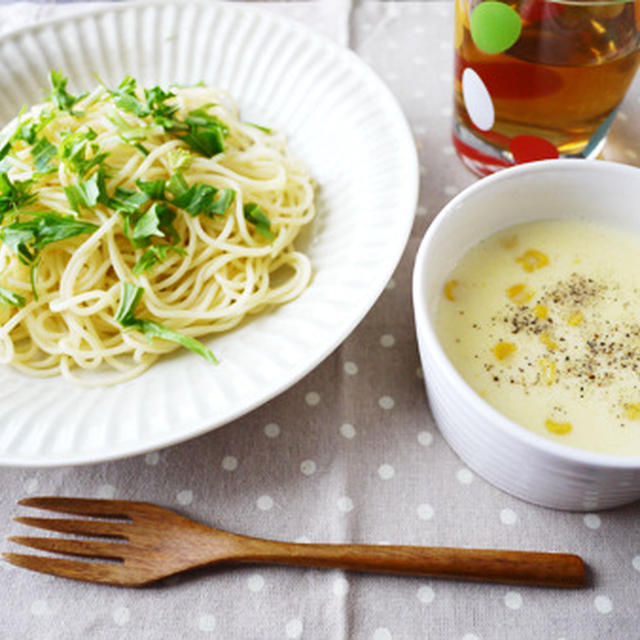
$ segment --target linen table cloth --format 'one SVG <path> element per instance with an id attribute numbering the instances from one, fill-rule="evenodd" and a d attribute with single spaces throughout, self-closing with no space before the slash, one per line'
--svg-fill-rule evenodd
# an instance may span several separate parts
<path id="1" fill-rule="evenodd" d="M 414 544 L 566 551 L 581 554 L 593 571 L 590 588 L 570 591 L 278 567 L 243 567 L 205 570 L 174 577 L 145 589 L 120 589 L 69 581 L 28 572 L 0 562 L 0 639 L 9 640 L 148 638 L 363 640 L 540 640 L 632 639 L 640 637 L 640 505 L 598 513 L 563 513 L 530 505 L 497 490 L 466 468 L 439 435 L 426 402 L 415 337 L 410 296 L 412 263 L 420 241 L 433 217 L 451 197 L 476 180 L 457 160 L 449 136 L 452 111 L 452 4 L 448 2 L 358 2 L 319 0 L 315 2 L 257 3 L 260 8 L 290 17 L 352 48 L 381 75 L 398 99 L 412 127 L 420 157 L 421 194 L 409 243 L 396 271 L 376 305 L 347 340 L 316 369 L 282 395 L 232 423 L 184 444 L 118 462 L 63 469 L 0 469 L 0 531 L 6 536 L 33 533 L 9 519 L 27 512 L 14 504 L 27 495 L 64 495 L 153 501 L 206 523 L 243 534 L 299 541 Z M 621 109 L 604 152 L 606 158 L 638 165 L 640 149 L 640 83 L 636 80 Z M 0 5 L 0 31 L 5 32 L 50 17 L 86 10 L 88 4 L 17 4 Z M 3 539 L 2 550 L 20 550 Z"/>

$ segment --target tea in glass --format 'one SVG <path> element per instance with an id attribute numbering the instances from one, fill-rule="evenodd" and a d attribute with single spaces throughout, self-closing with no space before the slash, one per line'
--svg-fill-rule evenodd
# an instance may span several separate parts
<path id="1" fill-rule="evenodd" d="M 469 168 L 480 176 L 514 164 L 555 157 L 592 157 L 600 151 L 611 123 L 640 63 L 640 1 L 586 0 L 519 0 L 508 2 L 493 0 L 455 0 L 455 101 L 453 141 L 458 154 Z"/>

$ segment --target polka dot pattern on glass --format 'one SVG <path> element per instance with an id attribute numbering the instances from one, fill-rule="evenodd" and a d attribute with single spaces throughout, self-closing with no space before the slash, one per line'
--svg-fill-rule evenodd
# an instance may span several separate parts
<path id="1" fill-rule="evenodd" d="M 417 436 L 418 443 L 423 446 L 426 447 L 430 446 L 433 442 L 433 436 L 431 432 L 427 431 L 420 431 Z"/>
<path id="2" fill-rule="evenodd" d="M 388 480 L 394 477 L 395 473 L 393 466 L 386 464 L 382 464 L 378 469 L 378 474 L 380 478 L 384 480 Z"/>
<path id="3" fill-rule="evenodd" d="M 208 614 L 204 614 L 199 616 L 198 621 L 198 630 L 205 632 L 209 632 L 215 630 L 216 624 L 216 619 L 214 615 Z"/>
<path id="4" fill-rule="evenodd" d="M 251 575 L 247 580 L 247 586 L 249 590 L 256 593 L 261 591 L 264 588 L 265 582 L 264 578 L 259 574 L 256 573 Z"/>
<path id="5" fill-rule="evenodd" d="M 310 391 L 312 392 L 308 392 L 305 396 L 305 401 L 307 405 L 312 406 L 317 406 L 320 402 L 321 399 L 319 393 L 318 393 L 314 391 Z"/>
<path id="6" fill-rule="evenodd" d="M 357 374 L 359 370 L 358 366 L 355 362 L 349 361 L 348 361 L 344 363 L 343 368 L 346 374 L 352 376 Z"/>
<path id="7" fill-rule="evenodd" d="M 316 470 L 316 463 L 312 460 L 308 459 L 303 461 L 300 465 L 300 469 L 301 473 L 307 476 L 310 476 L 314 474 Z"/>
<path id="8" fill-rule="evenodd" d="M 387 395 L 379 397 L 378 403 L 381 408 L 385 410 L 389 410 L 395 407 L 395 402 L 393 398 Z"/>
<path id="9" fill-rule="evenodd" d="M 392 634 L 389 629 L 384 627 L 380 627 L 375 630 L 372 637 L 372 640 L 393 640 Z"/>
<path id="10" fill-rule="evenodd" d="M 434 509 L 430 504 L 424 503 L 417 506 L 417 513 L 418 517 L 422 520 L 431 520 L 434 515 Z"/>
<path id="11" fill-rule="evenodd" d="M 597 595 L 594 599 L 594 606 L 597 611 L 602 614 L 610 614 L 613 610 L 613 605 L 611 600 L 608 596 L 604 595 Z"/>
<path id="12" fill-rule="evenodd" d="M 583 520 L 586 527 L 593 530 L 599 529 L 601 525 L 601 519 L 597 514 L 589 513 L 584 515 Z"/>
<path id="13" fill-rule="evenodd" d="M 280 426 L 275 423 L 270 423 L 264 426 L 264 431 L 265 435 L 269 438 L 275 438 L 279 436 L 281 431 Z"/>
<path id="14" fill-rule="evenodd" d="M 424 604 L 429 604 L 433 602 L 435 598 L 435 593 L 432 587 L 427 585 L 423 585 L 418 588 L 417 593 L 417 597 L 420 602 Z"/>
<path id="15" fill-rule="evenodd" d="M 504 602 L 506 607 L 510 609 L 515 610 L 520 609 L 523 603 L 523 599 L 520 593 L 515 591 L 508 591 L 504 597 Z"/>
<path id="16" fill-rule="evenodd" d="M 123 626 L 129 623 L 131 616 L 130 609 L 124 606 L 120 606 L 113 610 L 112 617 L 115 623 L 120 626 Z"/>

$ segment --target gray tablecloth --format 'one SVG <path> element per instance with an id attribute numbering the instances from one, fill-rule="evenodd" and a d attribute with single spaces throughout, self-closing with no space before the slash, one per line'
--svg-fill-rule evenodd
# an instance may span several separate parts
<path id="1" fill-rule="evenodd" d="M 7 535 L 25 535 L 25 528 L 9 521 L 12 515 L 26 512 L 14 505 L 19 498 L 34 494 L 110 497 L 153 501 L 213 525 L 246 534 L 289 540 L 450 545 L 572 551 L 581 554 L 592 568 L 592 586 L 576 592 L 301 569 L 250 567 L 206 571 L 180 576 L 142 590 L 108 588 L 38 575 L 0 563 L 0 638 L 7 640 L 154 638 L 365 640 L 631 639 L 640 637 L 640 507 L 636 505 L 597 514 L 562 513 L 532 506 L 498 491 L 468 470 L 441 439 L 430 415 L 423 388 L 411 311 L 410 276 L 416 248 L 435 213 L 458 191 L 475 180 L 455 157 L 449 138 L 451 111 L 452 5 L 439 3 L 320 2 L 265 4 L 353 47 L 383 78 L 397 96 L 413 127 L 421 161 L 421 196 L 411 237 L 398 269 L 376 305 L 350 337 L 314 371 L 283 395 L 231 424 L 185 444 L 120 462 L 54 470 L 0 469 L 0 531 Z M 640 84 L 636 82 L 616 123 L 604 155 L 637 164 L 640 147 Z M 8 30 L 43 17 L 79 9 L 77 5 L 21 5 L 0 6 L 0 29 Z M 3 551 L 18 548 L 2 541 Z"/>

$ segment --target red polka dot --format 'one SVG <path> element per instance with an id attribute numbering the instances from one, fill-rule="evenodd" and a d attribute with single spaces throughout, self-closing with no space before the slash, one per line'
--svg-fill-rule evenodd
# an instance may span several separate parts
<path id="1" fill-rule="evenodd" d="M 559 154 L 558 151 L 552 143 L 540 137 L 531 135 L 521 135 L 513 138 L 510 142 L 510 150 L 514 157 L 515 162 L 519 164 L 540 160 L 558 158 Z"/>

